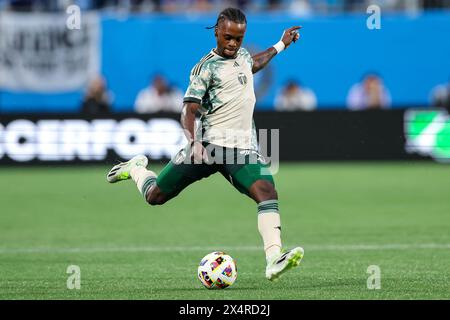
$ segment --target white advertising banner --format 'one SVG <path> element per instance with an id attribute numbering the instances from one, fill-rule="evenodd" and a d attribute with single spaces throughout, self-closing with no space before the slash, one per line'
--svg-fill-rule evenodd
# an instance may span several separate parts
<path id="1" fill-rule="evenodd" d="M 80 29 L 68 29 L 67 20 L 71 17 L 64 13 L 57 14 L 0 12 L 0 89 L 16 91 L 51 93 L 73 91 L 79 89 L 86 85 L 90 78 L 98 74 L 100 67 L 100 24 L 98 16 L 94 13 L 82 13 Z"/>

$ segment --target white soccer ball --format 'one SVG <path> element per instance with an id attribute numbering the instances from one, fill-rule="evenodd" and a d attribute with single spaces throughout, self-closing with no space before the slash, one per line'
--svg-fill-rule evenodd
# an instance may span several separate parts
<path id="1" fill-rule="evenodd" d="M 208 289 L 223 289 L 228 287 L 232 285 L 235 281 L 237 277 L 237 271 L 236 264 L 233 258 L 223 252 L 216 251 L 218 252 L 213 252 L 207 255 L 202 259 L 198 268 L 198 277 L 202 284 Z"/>

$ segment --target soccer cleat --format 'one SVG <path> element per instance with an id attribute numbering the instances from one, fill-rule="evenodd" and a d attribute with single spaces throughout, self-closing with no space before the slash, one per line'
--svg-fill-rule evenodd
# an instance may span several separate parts
<path id="1" fill-rule="evenodd" d="M 144 155 L 138 155 L 126 162 L 122 162 L 116 165 L 111 169 L 107 175 L 107 182 L 114 183 L 118 181 L 126 180 L 131 178 L 130 173 L 131 168 L 135 166 L 139 166 L 146 167 L 148 163 L 148 158 Z"/>
<path id="2" fill-rule="evenodd" d="M 285 252 L 283 252 L 276 256 L 268 262 L 266 269 L 266 278 L 269 280 L 274 281 L 278 279 L 283 273 L 295 267 L 299 266 L 300 263 L 304 255 L 304 251 L 302 247 L 297 247 Z"/>

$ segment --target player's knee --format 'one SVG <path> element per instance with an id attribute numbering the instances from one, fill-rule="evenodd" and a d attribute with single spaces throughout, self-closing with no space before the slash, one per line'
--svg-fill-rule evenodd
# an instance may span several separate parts
<path id="1" fill-rule="evenodd" d="M 278 195 L 276 190 L 273 184 L 268 181 L 262 180 L 257 180 L 252 187 L 253 191 L 252 193 L 254 196 L 253 198 L 257 201 L 276 200 L 278 199 Z"/>
<path id="2" fill-rule="evenodd" d="M 154 206 L 155 205 L 161 205 L 165 203 L 167 201 L 164 197 L 160 196 L 153 196 L 151 197 L 147 197 L 147 201 L 150 205 Z"/>
<path id="3" fill-rule="evenodd" d="M 167 200 L 167 197 L 160 191 L 158 187 L 156 187 L 148 191 L 146 197 L 147 203 L 148 203 L 153 206 L 154 205 L 160 205 L 164 204 Z"/>

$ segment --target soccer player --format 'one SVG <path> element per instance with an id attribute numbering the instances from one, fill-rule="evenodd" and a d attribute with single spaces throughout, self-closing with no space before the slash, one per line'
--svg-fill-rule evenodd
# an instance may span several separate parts
<path id="1" fill-rule="evenodd" d="M 266 257 L 266 279 L 275 280 L 283 273 L 299 265 L 304 253 L 301 246 L 282 252 L 281 226 L 278 208 L 278 198 L 273 178 L 264 159 L 258 152 L 253 116 L 255 101 L 253 74 L 265 67 L 271 59 L 299 39 L 299 25 L 285 30 L 279 42 L 266 50 L 253 56 L 245 49 L 241 47 L 246 30 L 247 22 L 244 14 L 240 9 L 228 8 L 219 13 L 214 29 L 217 45 L 191 69 L 190 82 L 184 97 L 181 121 L 188 143 L 163 169 L 159 175 L 147 169 L 148 160 L 146 156 L 140 155 L 113 167 L 106 177 L 111 183 L 132 178 L 139 190 L 150 205 L 161 205 L 178 194 L 191 183 L 219 172 L 239 191 L 250 197 L 257 203 L 258 213 L 258 229 L 263 240 Z M 196 131 L 195 116 L 199 112 L 201 116 L 200 123 Z"/>

